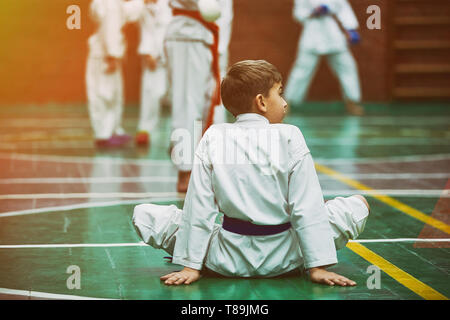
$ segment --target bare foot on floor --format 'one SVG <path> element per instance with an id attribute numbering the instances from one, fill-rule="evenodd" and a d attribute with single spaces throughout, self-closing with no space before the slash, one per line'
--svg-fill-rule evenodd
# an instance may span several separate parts
<path id="1" fill-rule="evenodd" d="M 347 112 L 351 115 L 360 116 L 364 115 L 364 108 L 356 103 L 355 102 L 347 101 L 346 104 L 346 108 Z"/>

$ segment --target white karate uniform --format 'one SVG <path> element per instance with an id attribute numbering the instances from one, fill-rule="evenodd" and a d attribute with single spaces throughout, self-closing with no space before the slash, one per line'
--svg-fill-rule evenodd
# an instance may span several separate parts
<path id="1" fill-rule="evenodd" d="M 155 127 L 159 121 L 160 107 L 160 103 L 168 88 L 168 83 L 163 46 L 166 29 L 172 17 L 171 10 L 168 5 L 168 0 L 159 0 L 155 3 L 147 3 L 139 20 L 140 26 L 140 42 L 138 50 L 139 55 L 150 55 L 158 61 L 156 70 L 151 70 L 147 67 L 143 67 L 141 81 L 141 90 L 140 113 L 138 125 L 138 131 L 142 131 L 151 132 Z"/>
<path id="2" fill-rule="evenodd" d="M 359 25 L 352 9 L 347 0 L 295 0 L 293 14 L 295 20 L 303 24 L 303 31 L 297 49 L 297 57 L 287 83 L 285 92 L 287 100 L 291 103 L 297 104 L 303 101 L 310 83 L 315 73 L 317 65 L 321 56 L 325 56 L 329 65 L 336 75 L 340 83 L 344 97 L 349 100 L 355 102 L 359 102 L 361 98 L 361 93 L 357 67 L 356 63 L 348 47 L 346 36 L 343 34 L 334 18 L 329 15 L 316 18 L 309 17 L 313 10 L 321 4 L 327 5 L 332 13 L 336 16 L 346 30 L 357 29 Z"/>
<path id="3" fill-rule="evenodd" d="M 282 274 L 297 268 L 309 268 L 337 263 L 336 249 L 343 248 L 349 239 L 355 239 L 362 231 L 368 216 L 368 210 L 362 200 L 356 197 L 338 198 L 325 203 L 311 155 L 300 130 L 295 126 L 283 124 L 270 124 L 266 118 L 257 114 L 250 113 L 238 115 L 236 122 L 213 125 L 204 135 L 198 146 L 183 210 L 170 206 L 147 204 L 135 206 L 133 222 L 138 233 L 145 242 L 156 248 L 161 248 L 173 255 L 173 263 L 197 269 L 207 268 L 223 275 L 244 277 L 257 276 L 268 277 Z M 215 220 L 220 213 L 259 225 L 277 225 L 290 222 L 292 226 L 289 230 L 276 234 L 261 236 L 245 236 L 225 230 Z"/>
<path id="4" fill-rule="evenodd" d="M 134 21 L 138 18 L 143 5 L 142 0 L 136 0 L 125 2 L 122 0 L 92 0 L 90 7 L 90 12 L 91 16 L 98 26 L 96 32 L 88 38 L 88 42 L 89 52 L 87 61 L 86 80 L 89 113 L 94 134 L 96 139 L 108 139 L 114 134 L 123 134 L 124 132 L 121 123 L 123 108 L 123 84 L 122 71 L 120 66 L 114 73 L 104 73 L 108 66 L 104 59 L 109 56 L 119 59 L 123 58 L 126 48 L 122 28 L 127 22 Z"/>
<path id="5" fill-rule="evenodd" d="M 223 78 L 226 73 L 228 68 L 229 56 L 229 44 L 231 40 L 232 28 L 232 23 L 234 14 L 233 9 L 233 0 L 218 0 L 219 4 L 221 8 L 221 16 L 217 19 L 216 23 L 219 27 L 219 59 L 221 79 Z M 214 123 L 222 123 L 226 122 L 226 110 L 222 103 L 215 108 Z"/>
<path id="6" fill-rule="evenodd" d="M 168 68 L 172 97 L 172 131 L 182 130 L 188 133 L 191 139 L 191 155 L 201 135 L 201 127 L 199 136 L 195 129 L 197 125 L 206 120 L 216 83 L 211 67 L 212 55 L 209 47 L 213 44 L 213 34 L 199 22 L 192 18 L 183 15 L 173 17 L 167 29 L 165 40 L 165 48 L 167 56 Z M 198 0 L 170 0 L 169 7 L 189 10 L 198 11 Z M 176 164 L 178 170 L 185 171 L 190 171 L 192 167 L 191 161 Z"/>

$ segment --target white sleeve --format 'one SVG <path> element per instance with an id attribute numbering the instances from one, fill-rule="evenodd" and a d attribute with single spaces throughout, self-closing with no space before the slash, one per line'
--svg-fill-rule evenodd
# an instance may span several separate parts
<path id="1" fill-rule="evenodd" d="M 212 166 L 204 159 L 202 154 L 206 140 L 206 133 L 200 142 L 195 155 L 196 159 L 193 166 L 183 209 L 183 218 L 177 236 L 173 258 L 173 263 L 178 264 L 195 269 L 201 270 L 209 245 L 218 211 L 213 189 L 211 176 Z"/>
<path id="2" fill-rule="evenodd" d="M 159 1 L 155 4 L 158 6 L 158 10 L 154 16 L 147 12 L 143 14 L 140 20 L 140 34 L 141 40 L 138 49 L 138 54 L 143 55 L 150 55 L 157 59 L 164 54 L 164 40 L 166 29 L 172 18 L 171 10 L 166 1 Z"/>
<path id="3" fill-rule="evenodd" d="M 144 8 L 144 4 L 143 0 L 130 0 L 132 1 L 127 1 L 123 3 L 124 12 L 125 16 L 126 22 L 135 22 L 139 20 L 143 13 Z"/>
<path id="4" fill-rule="evenodd" d="M 99 30 L 103 41 L 105 50 L 107 55 L 112 57 L 121 58 L 123 54 L 123 35 L 121 30 L 123 25 L 122 18 L 122 10 L 121 3 L 117 1 L 111 1 L 103 1 L 102 3 L 106 10 L 101 22 Z"/>
<path id="5" fill-rule="evenodd" d="M 324 202 L 323 195 L 315 169 L 313 160 L 309 151 L 305 154 L 305 149 L 293 149 L 291 156 L 296 159 L 289 176 L 289 183 L 288 200 L 291 216 L 291 224 L 297 235 L 301 251 L 303 256 L 305 268 L 308 269 L 314 267 L 329 265 L 337 263 L 337 256 L 331 229 L 328 218 Z M 298 137 L 299 142 L 303 137 Z"/>
<path id="6" fill-rule="evenodd" d="M 138 54 L 143 55 L 153 55 L 153 33 L 151 21 L 148 20 L 152 18 L 148 14 L 144 14 L 141 18 L 139 23 L 140 27 L 140 41 L 138 49 Z"/>
<path id="7" fill-rule="evenodd" d="M 295 20 L 301 23 L 303 23 L 311 14 L 311 12 L 313 8 L 308 0 L 295 0 L 294 5 L 293 12 L 293 16 Z"/>
<path id="8" fill-rule="evenodd" d="M 345 29 L 349 30 L 356 29 L 360 26 L 357 19 L 351 6 L 348 2 L 347 0 L 339 0 L 339 4 L 338 8 L 336 12 L 336 15 L 338 19 L 341 23 Z"/>
<path id="9" fill-rule="evenodd" d="M 231 37 L 232 32 L 233 10 L 233 0 L 221 0 L 219 1 L 221 8 L 221 15 L 216 23 L 219 27 L 219 52 L 222 53 L 226 52 L 228 49 Z"/>

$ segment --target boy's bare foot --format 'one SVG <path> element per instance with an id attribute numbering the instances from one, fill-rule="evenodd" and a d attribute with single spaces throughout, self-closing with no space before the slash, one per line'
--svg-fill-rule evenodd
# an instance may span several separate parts
<path id="1" fill-rule="evenodd" d="M 178 272 L 174 272 L 161 277 L 160 279 L 163 280 L 166 285 L 177 285 L 184 284 L 188 285 L 200 279 L 200 271 L 192 268 L 184 267 L 184 269 Z"/>
<path id="2" fill-rule="evenodd" d="M 325 268 L 321 267 L 315 267 L 317 268 L 313 268 L 309 269 L 310 277 L 311 281 L 317 283 L 326 284 L 332 286 L 336 285 L 343 286 L 355 286 L 356 284 L 357 283 L 345 277 L 335 273 L 327 271 Z"/>
<path id="3" fill-rule="evenodd" d="M 361 116 L 364 115 L 364 111 L 363 107 L 354 102 L 350 101 L 346 101 L 346 109 L 349 114 L 357 116 Z"/>
<path id="4" fill-rule="evenodd" d="M 183 193 L 187 192 L 191 171 L 179 171 L 178 173 L 177 192 Z"/>

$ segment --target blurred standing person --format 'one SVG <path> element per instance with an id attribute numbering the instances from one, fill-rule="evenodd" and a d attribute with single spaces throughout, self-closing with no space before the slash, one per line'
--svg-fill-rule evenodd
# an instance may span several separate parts
<path id="1" fill-rule="evenodd" d="M 159 121 L 159 117 L 161 100 L 167 91 L 168 83 L 163 49 L 164 37 L 167 27 L 172 17 L 172 14 L 168 4 L 168 0 L 144 0 L 145 4 L 145 8 L 139 20 L 140 28 L 140 43 L 138 49 L 138 53 L 142 58 L 141 98 L 140 105 L 140 113 L 138 127 L 138 131 L 135 140 L 138 145 L 148 145 L 150 142 L 150 134 Z"/>
<path id="2" fill-rule="evenodd" d="M 213 122 L 215 106 L 220 105 L 220 73 L 218 48 L 219 44 L 219 27 L 214 22 L 220 15 L 220 7 L 216 0 L 170 0 L 169 4 L 172 9 L 173 17 L 167 29 L 165 40 L 165 51 L 167 56 L 168 68 L 172 97 L 172 129 L 170 154 L 178 170 L 177 192 L 186 192 L 193 163 L 193 156 L 195 148 L 201 136 L 197 130 L 204 131 Z M 208 12 L 202 11 L 206 7 Z"/>
<path id="3" fill-rule="evenodd" d="M 221 10 L 221 16 L 217 19 L 216 23 L 219 28 L 219 56 L 220 72 L 221 76 L 226 74 L 228 66 L 229 60 L 229 46 L 231 38 L 232 30 L 232 25 L 234 13 L 233 8 L 233 0 L 218 0 Z M 227 117 L 226 115 L 228 111 L 225 108 L 222 103 L 219 106 L 215 107 L 214 118 L 214 123 L 222 123 L 227 122 Z"/>
<path id="4" fill-rule="evenodd" d="M 121 124 L 123 109 L 123 94 L 122 62 L 125 52 L 126 46 L 122 29 L 127 22 L 136 21 L 140 15 L 143 8 L 142 0 L 125 1 L 121 0 L 93 0 L 90 5 L 90 15 L 97 25 L 95 33 L 89 37 L 88 42 L 89 52 L 87 61 L 86 80 L 89 113 L 92 127 L 94 131 L 96 146 L 101 147 L 107 147 L 122 146 L 131 140 L 130 136 L 126 134 Z"/>
<path id="5" fill-rule="evenodd" d="M 297 50 L 297 57 L 286 86 L 286 97 L 290 104 L 294 105 L 302 102 L 315 72 L 320 57 L 325 56 L 327 61 L 339 80 L 344 97 L 347 113 L 354 115 L 364 115 L 364 110 L 359 104 L 361 97 L 361 93 L 357 67 L 356 63 L 349 49 L 348 44 L 356 44 L 361 40 L 356 29 L 360 26 L 350 5 L 347 0 L 295 0 L 293 13 L 295 20 L 303 24 L 303 30 Z"/>

